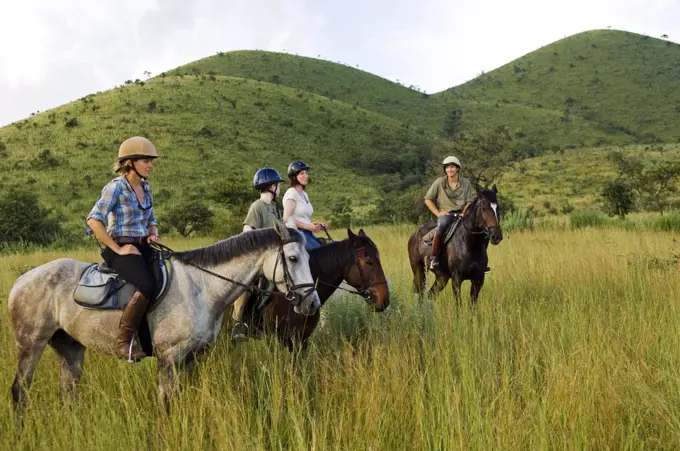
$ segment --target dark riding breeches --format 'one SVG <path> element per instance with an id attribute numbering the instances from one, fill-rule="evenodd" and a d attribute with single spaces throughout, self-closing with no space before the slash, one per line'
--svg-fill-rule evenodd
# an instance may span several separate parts
<path id="1" fill-rule="evenodd" d="M 139 250 L 142 255 L 129 254 L 121 256 L 106 246 L 102 252 L 102 256 L 106 263 L 118 273 L 122 279 L 135 285 L 140 292 L 151 302 L 155 299 L 156 282 L 150 266 L 153 258 L 153 251 L 150 246 L 146 245 L 132 244 Z"/>
<path id="2" fill-rule="evenodd" d="M 459 216 L 458 212 L 449 212 L 451 213 L 438 217 L 437 226 L 437 234 L 442 237 L 443 235 L 452 223 L 454 223 Z"/>

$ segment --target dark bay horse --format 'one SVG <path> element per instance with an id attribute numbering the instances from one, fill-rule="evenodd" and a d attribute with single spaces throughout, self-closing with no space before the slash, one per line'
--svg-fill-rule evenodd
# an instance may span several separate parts
<path id="1" fill-rule="evenodd" d="M 497 188 L 494 184 L 491 190 L 477 190 L 477 196 L 467 208 L 452 238 L 446 243 L 442 243 L 441 256 L 441 263 L 435 273 L 436 279 L 429 291 L 430 296 L 442 292 L 450 278 L 454 296 L 457 302 L 461 301 L 461 285 L 464 280 L 471 280 L 470 296 L 472 305 L 475 304 L 484 282 L 485 274 L 484 270 L 488 262 L 487 248 L 489 243 L 497 246 L 503 238 L 500 223 L 500 211 L 497 201 Z M 423 294 L 426 281 L 425 269 L 431 254 L 431 247 L 424 242 L 423 237 L 430 231 L 437 226 L 437 222 L 426 222 L 418 227 L 408 240 L 409 259 L 414 278 L 413 282 L 415 293 Z"/>
<path id="2" fill-rule="evenodd" d="M 308 251 L 310 258 L 309 264 L 313 279 L 318 283 L 316 289 L 322 306 L 339 287 L 343 281 L 352 287 L 363 297 L 367 304 L 374 306 L 375 311 L 382 312 L 389 306 L 390 298 L 388 283 L 381 264 L 378 250 L 375 244 L 362 229 L 356 235 L 348 228 L 348 239 L 336 241 Z M 291 352 L 297 349 L 304 351 L 309 338 L 318 325 L 320 314 L 319 309 L 314 315 L 306 316 L 296 313 L 291 304 L 282 293 L 274 293 L 264 308 L 259 311 L 255 306 L 256 302 L 250 302 L 244 318 L 250 329 L 257 334 L 276 335 L 280 343 L 287 347 Z"/>

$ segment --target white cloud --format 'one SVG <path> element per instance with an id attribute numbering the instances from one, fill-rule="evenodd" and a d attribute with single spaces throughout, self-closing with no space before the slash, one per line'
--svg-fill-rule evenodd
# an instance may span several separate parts
<path id="1" fill-rule="evenodd" d="M 33 111 L 47 109 L 76 99 L 92 92 L 108 89 L 129 79 L 142 78 L 145 70 L 157 73 L 214 54 L 217 50 L 256 49 L 280 51 L 344 62 L 392 80 L 417 85 L 429 92 L 439 91 L 473 78 L 482 70 L 489 71 L 539 47 L 569 35 L 590 29 L 611 27 L 658 36 L 665 33 L 675 40 L 680 39 L 679 6 L 674 0 L 595 0 L 547 1 L 535 0 L 468 2 L 452 0 L 432 0 L 420 3 L 404 0 L 348 0 L 341 2 L 306 0 L 101 0 L 64 0 L 57 2 L 45 0 L 22 0 L 0 3 L 0 116 L 0 125 L 23 118 Z"/>

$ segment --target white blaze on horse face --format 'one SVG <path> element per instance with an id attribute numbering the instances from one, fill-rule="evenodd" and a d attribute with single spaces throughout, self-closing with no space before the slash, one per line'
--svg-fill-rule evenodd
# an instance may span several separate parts
<path id="1" fill-rule="evenodd" d="M 495 203 L 491 203 L 491 207 L 494 212 L 494 213 L 496 217 L 497 221 L 501 220 L 500 219 L 498 216 L 497 209 L 497 204 Z"/>

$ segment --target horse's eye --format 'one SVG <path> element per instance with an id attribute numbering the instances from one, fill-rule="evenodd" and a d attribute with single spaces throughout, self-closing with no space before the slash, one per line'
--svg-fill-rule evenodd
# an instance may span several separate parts
<path id="1" fill-rule="evenodd" d="M 296 256 L 290 256 L 288 257 L 291 262 L 296 262 L 298 261 L 298 257 Z"/>

